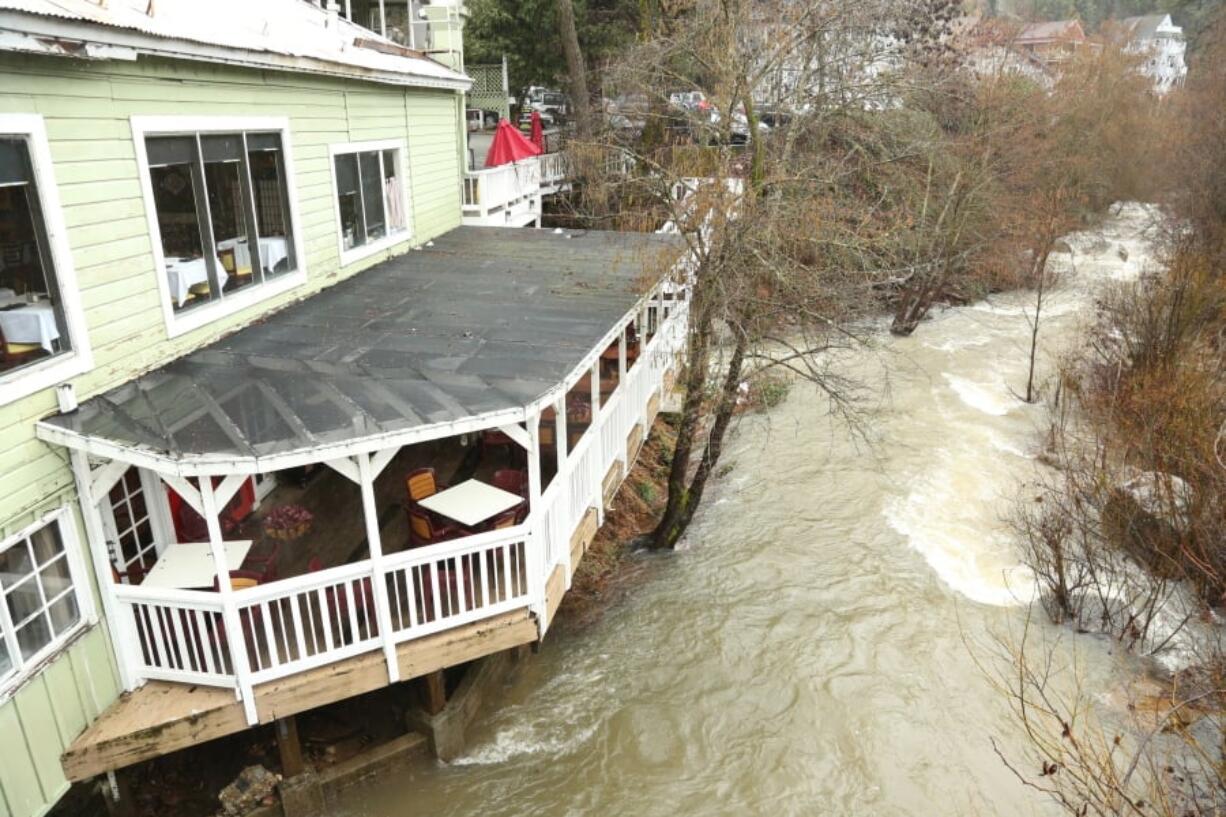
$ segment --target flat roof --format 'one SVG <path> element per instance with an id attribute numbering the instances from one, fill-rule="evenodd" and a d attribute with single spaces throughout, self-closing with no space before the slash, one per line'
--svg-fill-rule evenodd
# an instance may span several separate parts
<path id="1" fill-rule="evenodd" d="M 429 426 L 437 427 L 500 412 L 520 412 L 557 386 L 593 353 L 680 256 L 685 244 L 678 236 L 596 231 L 553 231 L 491 227 L 459 227 L 422 248 L 390 259 L 123 385 L 83 402 L 76 411 L 44 419 L 39 436 L 80 448 L 87 439 L 180 462 L 297 454 Z"/>

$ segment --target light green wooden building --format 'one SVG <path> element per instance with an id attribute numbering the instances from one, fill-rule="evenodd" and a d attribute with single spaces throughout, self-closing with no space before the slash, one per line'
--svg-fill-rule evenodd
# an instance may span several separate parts
<path id="1" fill-rule="evenodd" d="M 122 383 L 460 224 L 465 127 L 457 8 L 436 0 L 430 14 L 445 24 L 440 60 L 428 59 L 302 0 L 126 2 L 0 0 L 0 436 L 0 817 L 30 817 L 48 812 L 69 787 L 59 764 L 63 749 L 121 693 L 126 681 L 113 653 L 97 583 L 98 570 L 136 571 L 157 530 L 170 524 L 164 502 L 154 501 L 134 471 L 109 486 L 110 514 L 102 533 L 112 548 L 110 564 L 91 556 L 68 456 L 35 438 L 35 421 Z M 199 252 L 201 241 L 217 243 L 218 255 Z"/>

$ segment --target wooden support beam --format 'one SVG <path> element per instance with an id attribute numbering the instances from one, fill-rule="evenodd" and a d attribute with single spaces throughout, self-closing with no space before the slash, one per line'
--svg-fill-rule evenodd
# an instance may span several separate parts
<path id="1" fill-rule="evenodd" d="M 422 700 L 423 709 L 430 715 L 436 715 L 444 710 L 447 700 L 444 670 L 437 670 L 426 675 L 419 679 L 419 690 Z"/>
<path id="2" fill-rule="evenodd" d="M 288 778 L 297 776 L 305 770 L 305 764 L 295 715 L 290 715 L 285 717 L 279 718 L 275 721 L 277 741 L 281 763 L 283 777 Z"/>

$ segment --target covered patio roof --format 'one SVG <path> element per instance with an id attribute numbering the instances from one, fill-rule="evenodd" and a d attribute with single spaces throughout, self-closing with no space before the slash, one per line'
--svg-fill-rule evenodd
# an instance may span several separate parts
<path id="1" fill-rule="evenodd" d="M 685 246 L 677 236 L 591 231 L 553 232 L 492 227 L 460 227 L 433 241 L 432 245 L 391 259 L 132 381 L 86 401 L 74 412 L 51 417 L 39 423 L 39 436 L 48 441 L 185 475 L 272 470 L 478 427 L 521 421 L 526 408 L 552 390 L 603 345 L 656 280 L 671 268 Z"/>

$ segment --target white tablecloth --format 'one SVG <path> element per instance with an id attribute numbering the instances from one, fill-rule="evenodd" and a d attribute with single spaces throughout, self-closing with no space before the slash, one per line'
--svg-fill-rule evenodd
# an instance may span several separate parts
<path id="1" fill-rule="evenodd" d="M 259 250 L 263 267 L 266 272 L 272 272 L 278 263 L 288 257 L 287 240 L 283 237 L 268 237 L 259 239 Z M 235 251 L 235 262 L 237 267 L 252 267 L 248 242 L 244 239 L 229 239 L 217 242 L 218 250 L 232 249 Z"/>
<path id="2" fill-rule="evenodd" d="M 15 309 L 0 312 L 0 329 L 3 333 L 6 343 L 37 344 L 50 353 L 55 353 L 54 342 L 60 337 L 53 308 L 48 302 L 29 304 Z"/>
<path id="3" fill-rule="evenodd" d="M 167 545 L 141 583 L 144 588 L 209 589 L 217 576 L 210 544 L 206 543 L 177 543 Z M 250 540 L 224 541 L 224 551 L 228 570 L 239 569 L 252 545 Z"/>
<path id="4" fill-rule="evenodd" d="M 196 284 L 208 282 L 207 267 L 203 258 L 185 260 L 187 259 L 167 258 L 166 263 L 166 271 L 171 294 L 176 301 L 179 307 L 183 307 L 189 296 L 190 288 Z M 228 275 L 218 262 L 218 269 L 219 283 L 223 288 L 228 279 Z"/>
<path id="5" fill-rule="evenodd" d="M 457 521 L 468 527 L 473 527 L 494 516 L 515 507 L 524 500 L 521 496 L 504 491 L 494 486 L 475 479 L 471 479 L 419 501 L 418 505 Z"/>

